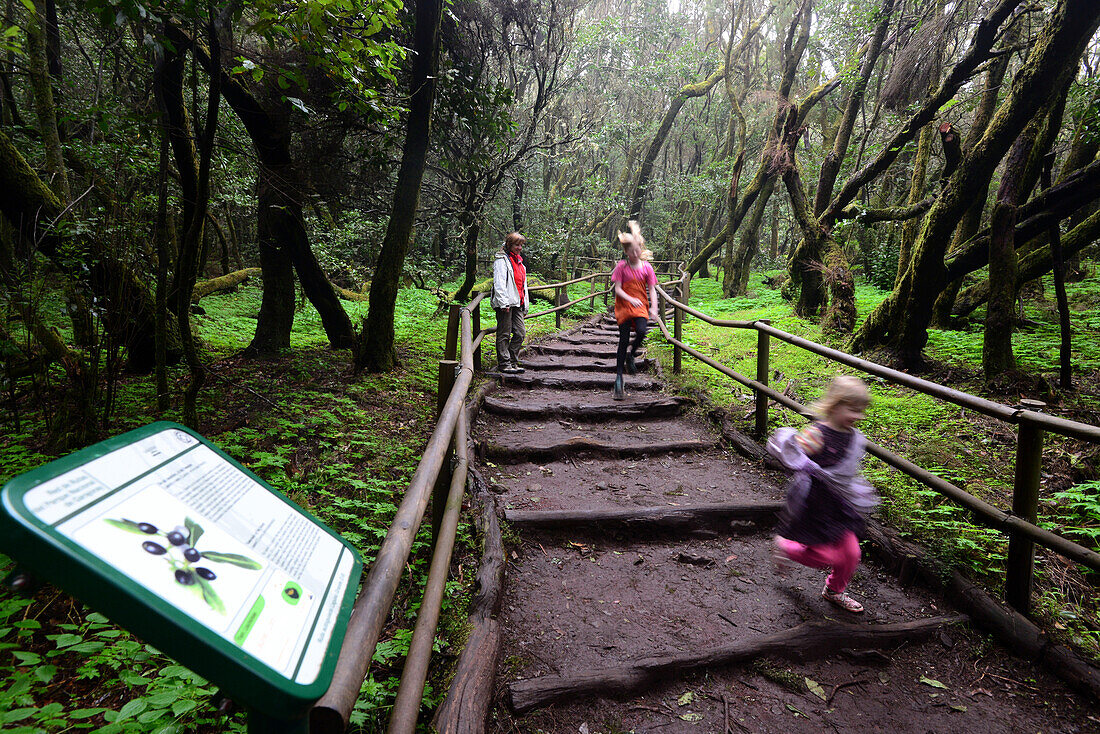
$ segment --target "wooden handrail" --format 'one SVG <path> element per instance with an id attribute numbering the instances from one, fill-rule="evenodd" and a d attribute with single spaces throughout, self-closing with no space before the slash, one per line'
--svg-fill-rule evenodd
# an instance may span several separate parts
<path id="1" fill-rule="evenodd" d="M 732 321 L 715 319 L 672 298 L 662 287 L 660 293 L 675 309 L 684 311 L 710 324 L 725 327 L 753 329 L 781 339 L 806 350 L 841 362 L 927 394 L 974 409 L 1008 422 L 1030 422 L 1067 436 L 1100 442 L 1100 428 L 1050 416 L 1034 411 L 1009 407 L 917 378 L 780 331 L 764 321 Z M 867 452 L 963 506 L 988 526 L 1026 538 L 1094 570 L 1100 571 L 1100 554 L 1010 513 L 1005 512 L 876 444 L 868 441 Z M 809 419 L 815 417 L 808 408 L 761 382 L 742 375 L 691 347 L 671 334 L 660 313 L 657 324 L 668 342 L 725 375 Z"/>
<path id="2" fill-rule="evenodd" d="M 456 465 L 450 484 L 446 505 L 420 607 L 387 730 L 392 734 L 411 734 L 415 731 L 430 661 L 435 634 L 450 568 L 467 476 L 468 430 L 467 414 L 465 409 L 460 411 L 454 436 Z"/>
<path id="3" fill-rule="evenodd" d="M 312 709 L 310 715 L 310 734 L 341 734 L 346 728 L 381 633 L 392 606 L 393 599 L 434 486 L 465 407 L 465 401 L 474 372 L 471 310 L 477 306 L 485 295 L 481 294 L 461 311 L 461 362 L 455 383 L 392 523 L 381 545 L 353 608 L 330 687 Z"/>

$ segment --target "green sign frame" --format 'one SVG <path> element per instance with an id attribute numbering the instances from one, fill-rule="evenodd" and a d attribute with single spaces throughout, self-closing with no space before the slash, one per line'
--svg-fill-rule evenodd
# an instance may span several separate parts
<path id="1" fill-rule="evenodd" d="M 54 583 L 184 665 L 216 683 L 225 695 L 265 718 L 290 721 L 303 718 L 330 685 L 362 573 L 362 561 L 353 546 L 200 435 L 177 423 L 157 422 L 104 441 L 9 480 L 0 490 L 0 549 L 33 574 Z"/>

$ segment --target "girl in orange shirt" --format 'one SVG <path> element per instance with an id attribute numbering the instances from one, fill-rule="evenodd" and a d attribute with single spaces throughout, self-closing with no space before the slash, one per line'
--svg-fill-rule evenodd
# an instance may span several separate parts
<path id="1" fill-rule="evenodd" d="M 648 320 L 657 320 L 656 275 L 651 264 L 647 261 L 653 255 L 647 250 L 637 221 L 631 220 L 628 224 L 630 231 L 618 233 L 625 257 L 618 262 L 611 275 L 615 296 L 615 315 L 619 330 L 615 383 L 613 389 L 613 399 L 620 400 L 625 397 L 623 382 L 624 367 L 631 375 L 636 373 L 635 357 L 648 330 Z M 633 344 L 629 343 L 632 328 L 636 332 Z"/>

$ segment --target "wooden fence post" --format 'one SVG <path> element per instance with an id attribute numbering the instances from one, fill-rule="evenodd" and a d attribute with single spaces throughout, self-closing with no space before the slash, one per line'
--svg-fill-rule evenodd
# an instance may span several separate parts
<path id="1" fill-rule="evenodd" d="M 437 389 L 437 417 L 441 414 L 455 382 L 455 378 L 459 362 L 455 360 L 446 359 L 439 362 L 439 367 Z"/>
<path id="2" fill-rule="evenodd" d="M 684 313 L 682 310 L 674 306 L 674 313 L 673 317 L 674 323 L 673 334 L 677 341 L 682 341 L 682 328 Z M 680 347 L 674 344 L 673 365 L 673 372 L 680 375 L 682 367 L 682 351 Z M 677 294 L 678 300 L 682 298 L 683 282 L 682 280 L 680 286 L 677 290 Z"/>
<path id="3" fill-rule="evenodd" d="M 1040 477 L 1042 460 L 1043 430 L 1025 419 L 1019 423 L 1012 509 L 1013 514 L 1033 524 L 1037 522 Z M 1034 542 L 1019 535 L 1011 535 L 1007 554 L 1005 595 L 1007 603 L 1022 614 L 1028 614 L 1032 587 L 1034 556 Z M 1036 400 L 1022 400 L 1020 405 L 1029 410 L 1041 410 L 1046 404 Z"/>
<path id="4" fill-rule="evenodd" d="M 609 292 L 608 292 L 611 287 L 610 274 L 606 274 L 604 278 L 604 287 L 603 302 L 605 307 L 607 307 L 609 302 Z"/>
<path id="5" fill-rule="evenodd" d="M 594 310 L 595 296 L 595 292 L 597 288 L 597 277 L 594 273 L 591 277 L 590 299 L 589 306 L 589 310 Z"/>
<path id="6" fill-rule="evenodd" d="M 556 309 L 561 303 L 561 287 L 557 286 L 554 291 L 555 295 L 554 302 Z M 560 329 L 561 327 L 561 310 L 555 310 L 555 328 Z"/>
<path id="7" fill-rule="evenodd" d="M 455 360 L 457 357 L 457 345 L 460 322 L 461 308 L 461 304 L 453 304 L 449 306 L 448 319 L 448 323 L 445 346 L 444 357 L 445 360 Z"/>
<path id="8" fill-rule="evenodd" d="M 769 365 L 770 355 L 770 335 L 763 331 L 758 330 L 757 361 L 757 381 L 764 385 L 768 384 L 770 369 Z M 761 438 L 767 434 L 768 413 L 768 396 L 762 391 L 757 389 L 755 407 L 755 431 L 757 436 Z M 770 320 L 762 319 L 761 323 L 770 324 Z"/>
<path id="9" fill-rule="evenodd" d="M 472 323 L 471 338 L 476 340 L 481 330 L 481 308 L 479 303 L 475 309 L 471 313 Z M 481 343 L 474 351 L 473 356 L 473 368 L 476 373 L 482 371 L 482 354 Z"/>

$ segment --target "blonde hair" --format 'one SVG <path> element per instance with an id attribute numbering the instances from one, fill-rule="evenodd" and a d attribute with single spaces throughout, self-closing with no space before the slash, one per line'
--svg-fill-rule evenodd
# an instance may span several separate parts
<path id="1" fill-rule="evenodd" d="M 853 376 L 841 375 L 833 378 L 828 387 L 824 396 L 811 406 L 813 413 L 821 418 L 825 418 L 840 405 L 846 405 L 858 408 L 865 408 L 871 401 L 871 397 L 867 387 L 863 380 Z"/>
<path id="2" fill-rule="evenodd" d="M 647 261 L 653 261 L 653 252 L 646 247 L 645 240 L 641 232 L 640 225 L 637 220 L 629 220 L 628 223 L 629 232 L 622 232 L 618 233 L 618 237 L 621 244 L 624 248 L 630 244 L 637 244 L 640 251 L 640 259 Z"/>

